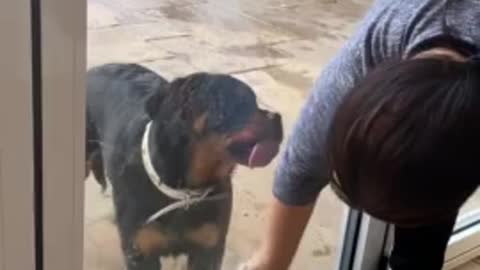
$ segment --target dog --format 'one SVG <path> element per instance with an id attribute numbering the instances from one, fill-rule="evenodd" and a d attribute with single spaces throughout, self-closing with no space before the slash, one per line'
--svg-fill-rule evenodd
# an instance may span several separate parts
<path id="1" fill-rule="evenodd" d="M 258 108 L 255 93 L 248 85 L 230 75 L 206 73 L 195 73 L 169 82 L 148 68 L 135 64 L 111 63 L 92 68 L 87 73 L 86 157 L 87 173 L 91 171 L 103 189 L 110 182 L 117 223 L 123 252 L 128 270 L 161 270 L 160 257 L 187 255 L 189 270 L 216 270 L 221 268 L 232 205 L 232 193 L 231 178 L 237 164 L 253 168 L 267 166 L 277 154 L 283 138 L 281 115 Z"/>

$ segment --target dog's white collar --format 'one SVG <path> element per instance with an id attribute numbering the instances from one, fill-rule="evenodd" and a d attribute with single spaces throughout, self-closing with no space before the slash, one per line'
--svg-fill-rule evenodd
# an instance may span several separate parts
<path id="1" fill-rule="evenodd" d="M 182 189 L 174 189 L 162 182 L 160 177 L 155 170 L 150 157 L 149 144 L 149 135 L 151 124 L 151 120 L 146 126 L 143 137 L 141 147 L 143 164 L 149 178 L 153 185 L 161 192 L 171 198 L 177 200 L 177 201 L 170 204 L 153 214 L 146 220 L 145 224 L 151 223 L 160 217 L 170 212 L 180 208 L 187 209 L 192 205 L 204 201 L 220 200 L 228 198 L 228 193 L 222 193 L 211 196 L 209 196 L 213 191 L 213 187 L 202 190 Z"/>
<path id="2" fill-rule="evenodd" d="M 152 120 L 146 125 L 142 141 L 141 152 L 142 150 L 142 158 L 143 164 L 149 178 L 152 183 L 158 190 L 172 199 L 186 201 L 186 202 L 199 199 L 201 198 L 205 198 L 213 191 L 212 187 L 205 189 L 175 189 L 169 186 L 162 182 L 160 177 L 153 166 L 152 161 L 150 156 L 149 143 L 149 136 Z"/>

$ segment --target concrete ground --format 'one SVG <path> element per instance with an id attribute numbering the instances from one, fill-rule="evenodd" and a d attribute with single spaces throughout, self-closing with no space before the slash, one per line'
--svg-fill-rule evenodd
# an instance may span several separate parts
<path id="1" fill-rule="evenodd" d="M 88 66 L 115 61 L 140 63 L 153 69 L 169 79 L 197 71 L 204 71 L 230 73 L 250 84 L 255 89 L 261 105 L 282 112 L 286 134 L 290 131 L 315 77 L 346 39 L 368 7 L 370 0 L 298 0 L 294 1 L 278 0 L 89 0 L 88 15 Z M 267 204 L 270 197 L 274 163 L 264 169 L 252 170 L 240 169 L 234 179 L 234 208 L 224 269 L 232 269 L 256 250 L 264 230 Z M 116 229 L 113 223 L 111 199 L 108 195 L 102 195 L 94 181 L 86 181 L 85 255 L 85 270 L 114 270 L 123 269 Z M 306 270 L 332 269 L 336 259 L 339 231 L 344 207 L 328 189 L 323 192 L 292 268 Z"/>

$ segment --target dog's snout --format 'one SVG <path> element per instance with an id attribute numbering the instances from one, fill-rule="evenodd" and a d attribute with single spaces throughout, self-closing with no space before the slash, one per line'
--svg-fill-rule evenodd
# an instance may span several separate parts
<path id="1" fill-rule="evenodd" d="M 274 113 L 273 116 L 273 118 L 272 118 L 274 122 L 278 124 L 280 126 L 282 125 L 282 121 L 281 116 L 279 113 Z"/>
<path id="2" fill-rule="evenodd" d="M 276 140 L 281 141 L 283 138 L 283 132 L 282 119 L 280 114 L 279 113 L 269 112 L 267 114 L 267 118 L 269 119 L 270 125 L 270 132 L 272 137 Z"/>

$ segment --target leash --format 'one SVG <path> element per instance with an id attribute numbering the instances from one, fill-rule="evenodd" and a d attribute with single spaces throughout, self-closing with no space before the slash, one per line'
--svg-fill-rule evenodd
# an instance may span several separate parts
<path id="1" fill-rule="evenodd" d="M 191 207 L 189 206 L 202 202 L 209 201 L 222 200 L 228 198 L 228 195 L 225 193 L 221 193 L 223 194 L 218 194 L 213 196 L 207 197 L 193 198 L 186 200 L 178 201 L 171 204 L 161 209 L 149 217 L 144 224 L 145 225 L 146 225 L 156 220 L 162 216 L 168 213 L 177 209 L 182 209 L 187 210 Z"/>
<path id="2" fill-rule="evenodd" d="M 149 178 L 153 185 L 162 193 L 172 199 L 177 200 L 174 202 L 161 209 L 149 217 L 144 224 L 148 224 L 173 210 L 180 209 L 188 210 L 193 205 L 205 201 L 223 200 L 230 196 L 226 193 L 222 193 L 211 196 L 209 196 L 214 190 L 213 186 L 206 189 L 174 189 L 162 182 L 160 177 L 154 167 L 150 156 L 149 143 L 149 135 L 152 122 L 151 120 L 146 126 L 142 140 L 141 151 L 143 164 Z"/>

